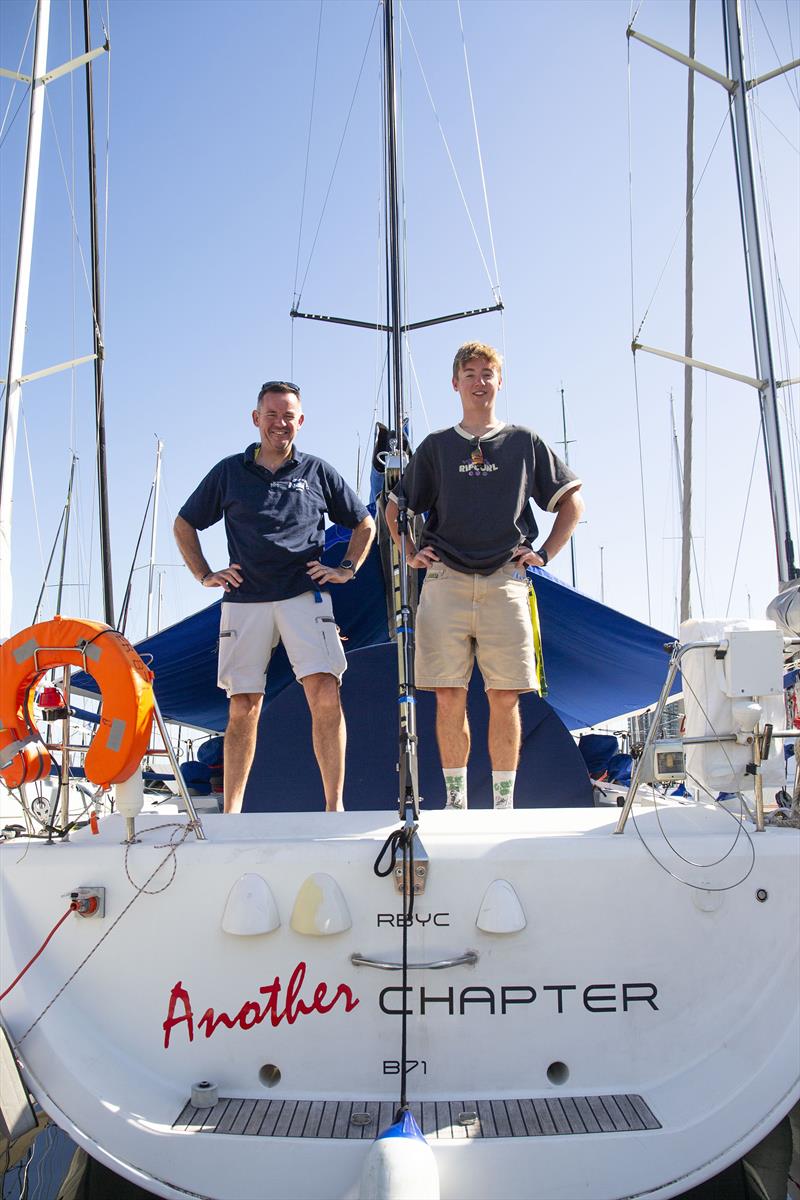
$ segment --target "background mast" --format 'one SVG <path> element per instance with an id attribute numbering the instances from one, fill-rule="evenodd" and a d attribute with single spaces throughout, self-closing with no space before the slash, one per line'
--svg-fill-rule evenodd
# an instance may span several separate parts
<path id="1" fill-rule="evenodd" d="M 11 631 L 12 591 L 11 566 L 11 537 L 15 456 L 21 389 L 20 378 L 22 374 L 40 157 L 50 10 L 50 0 L 38 0 L 27 144 L 14 299 L 0 458 L 0 642 L 8 637 Z"/>

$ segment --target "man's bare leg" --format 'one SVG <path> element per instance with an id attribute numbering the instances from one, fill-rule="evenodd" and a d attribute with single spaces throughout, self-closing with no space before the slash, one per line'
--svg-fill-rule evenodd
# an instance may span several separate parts
<path id="1" fill-rule="evenodd" d="M 436 731 L 442 769 L 466 767 L 470 750 L 470 733 L 467 715 L 467 689 L 450 687 L 435 689 L 436 701 Z"/>
<path id="2" fill-rule="evenodd" d="M 345 766 L 346 732 L 344 717 L 341 707 L 339 682 L 334 675 L 327 673 L 314 673 L 301 679 L 312 718 L 313 747 L 322 778 L 327 811 L 343 811 L 343 793 Z"/>
<path id="3" fill-rule="evenodd" d="M 513 690 L 489 689 L 486 693 L 490 711 L 488 733 L 488 746 L 493 771 L 517 771 L 521 745 L 521 725 L 519 709 L 519 692 Z"/>
<path id="4" fill-rule="evenodd" d="M 229 718 L 224 741 L 224 813 L 241 813 L 246 783 L 255 753 L 258 723 L 264 694 L 241 693 L 230 696 Z"/>

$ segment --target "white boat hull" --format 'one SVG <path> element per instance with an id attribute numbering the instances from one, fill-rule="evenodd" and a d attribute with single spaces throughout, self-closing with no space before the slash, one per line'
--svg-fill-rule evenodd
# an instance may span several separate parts
<path id="1" fill-rule="evenodd" d="M 476 963 L 408 972 L 408 1095 L 436 1157 L 442 1197 L 562 1200 L 676 1196 L 721 1171 L 759 1141 L 800 1097 L 798 831 L 777 828 L 736 838 L 737 823 L 718 809 L 682 805 L 636 815 L 638 830 L 667 868 L 695 886 L 681 884 L 655 862 L 632 825 L 614 837 L 617 812 L 585 809 L 423 814 L 420 832 L 431 866 L 408 936 L 410 963 L 450 960 L 473 950 Z M 121 818 L 104 818 L 97 838 L 83 831 L 65 845 L 0 846 L 3 881 L 2 985 L 6 986 L 41 944 L 77 887 L 105 887 L 105 917 L 71 917 L 3 1005 L 3 1017 L 32 1090 L 47 1112 L 94 1157 L 160 1196 L 243 1200 L 291 1195 L 297 1200 L 356 1196 L 365 1154 L 399 1095 L 401 974 L 350 963 L 350 955 L 400 962 L 403 904 L 390 879 L 376 878 L 372 863 L 395 822 L 383 813 L 253 815 L 204 818 L 208 841 L 187 837 L 171 857 L 164 844 L 181 827 L 146 815 L 137 822 L 142 840 L 126 851 Z M 231 890 L 244 875 L 262 877 L 281 921 L 271 932 L 234 934 L 240 905 L 227 906 Z M 512 885 L 526 923 L 504 934 L 475 926 L 486 893 L 496 879 Z M 193 1083 L 215 1084 L 220 1103 L 200 1112 L 188 1106 Z M 692 868 L 668 848 L 658 821 L 683 859 L 717 865 Z M 292 927 L 296 927 L 341 930 L 315 936 Z M 135 891 L 163 863 L 148 885 L 155 895 Z"/>

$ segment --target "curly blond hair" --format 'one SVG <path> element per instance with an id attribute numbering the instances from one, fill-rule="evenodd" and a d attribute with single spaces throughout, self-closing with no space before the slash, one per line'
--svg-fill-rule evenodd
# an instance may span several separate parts
<path id="1" fill-rule="evenodd" d="M 489 345 L 478 342 L 467 342 L 460 346 L 453 361 L 453 379 L 457 378 L 459 369 L 467 364 L 470 360 L 478 358 L 484 359 L 497 370 L 498 374 L 502 374 L 502 358 L 498 351 Z"/>

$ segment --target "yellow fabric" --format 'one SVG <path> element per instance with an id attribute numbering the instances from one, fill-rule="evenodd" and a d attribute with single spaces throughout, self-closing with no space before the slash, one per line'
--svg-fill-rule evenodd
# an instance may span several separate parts
<path id="1" fill-rule="evenodd" d="M 535 665 L 538 693 L 544 698 L 547 694 L 548 689 L 545 673 L 540 623 L 536 596 L 533 583 L 529 581 L 529 604 L 535 651 Z"/>

